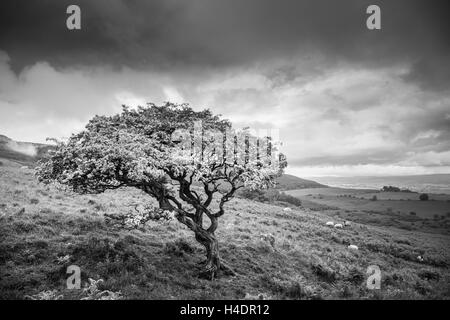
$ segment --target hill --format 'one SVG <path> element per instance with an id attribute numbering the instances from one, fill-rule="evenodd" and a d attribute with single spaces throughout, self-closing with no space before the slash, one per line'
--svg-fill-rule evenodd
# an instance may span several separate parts
<path id="1" fill-rule="evenodd" d="M 125 299 L 239 299 L 260 294 L 267 298 L 288 299 L 448 299 L 450 290 L 450 254 L 448 250 L 449 236 L 382 226 L 368 225 L 354 221 L 343 229 L 329 228 L 325 223 L 331 219 L 340 222 L 339 218 L 329 215 L 328 209 L 312 210 L 300 207 L 284 212 L 283 207 L 241 199 L 234 199 L 226 206 L 227 212 L 220 220 L 217 235 L 220 242 L 221 255 L 236 272 L 237 276 L 223 276 L 214 281 L 198 279 L 198 264 L 204 257 L 203 249 L 196 243 L 191 232 L 176 221 L 161 223 L 153 222 L 140 230 L 117 229 L 104 218 L 105 213 L 113 214 L 127 212 L 135 202 L 148 203 L 149 198 L 135 189 L 116 190 L 94 196 L 81 196 L 37 184 L 32 170 L 3 164 L 0 168 L 0 295 L 0 299 L 21 299 L 38 294 L 66 299 L 79 299 L 90 295 L 87 291 L 66 289 L 67 268 L 70 264 L 80 266 L 83 286 L 88 282 L 88 278 L 105 280 L 98 286 L 102 290 L 110 290 Z M 371 290 L 366 287 L 366 272 L 369 265 L 378 265 L 382 271 L 381 290 Z M 359 250 L 348 250 L 348 244 L 358 245 Z M 267 241 L 266 234 L 271 234 L 276 241 Z"/>
<path id="2" fill-rule="evenodd" d="M 51 145 L 35 143 L 26 142 L 22 142 L 16 141 L 4 135 L 0 135 L 0 159 L 5 159 L 16 162 L 20 164 L 27 165 L 33 165 L 36 161 L 44 156 L 52 147 Z"/>
<path id="3" fill-rule="evenodd" d="M 450 174 L 429 174 L 427 175 L 388 176 L 369 176 L 347 177 L 318 177 L 314 179 L 320 183 L 323 183 L 329 186 L 345 188 L 368 189 L 374 189 L 379 190 L 385 186 L 393 186 L 417 192 L 443 193 L 450 194 Z"/>
<path id="4" fill-rule="evenodd" d="M 326 187 L 328 186 L 315 182 L 315 181 L 303 179 L 293 175 L 287 174 L 283 174 L 282 176 L 277 179 L 277 189 L 284 190 L 306 189 L 307 188 L 321 188 Z"/>

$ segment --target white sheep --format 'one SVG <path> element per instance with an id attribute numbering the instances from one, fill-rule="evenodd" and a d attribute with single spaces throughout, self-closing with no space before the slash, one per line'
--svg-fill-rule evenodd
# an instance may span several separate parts
<path id="1" fill-rule="evenodd" d="M 358 246 L 354 245 L 350 245 L 349 244 L 348 249 L 354 250 L 358 250 Z"/>
<path id="2" fill-rule="evenodd" d="M 351 222 L 349 221 L 345 221 L 344 224 L 344 226 L 350 226 L 351 224 Z"/>
<path id="3" fill-rule="evenodd" d="M 288 207 L 287 207 L 283 209 L 284 212 L 288 212 L 292 211 L 292 209 Z"/>
<path id="4" fill-rule="evenodd" d="M 423 257 L 419 255 L 418 258 L 417 256 L 418 261 L 423 262 L 424 261 Z"/>
<path id="5" fill-rule="evenodd" d="M 326 226 L 334 226 L 334 222 L 332 221 L 328 221 L 327 223 L 326 221 Z"/>
<path id="6" fill-rule="evenodd" d="M 335 223 L 334 228 L 338 228 L 342 229 L 343 227 L 344 226 L 340 223 L 337 224 L 336 225 Z"/>

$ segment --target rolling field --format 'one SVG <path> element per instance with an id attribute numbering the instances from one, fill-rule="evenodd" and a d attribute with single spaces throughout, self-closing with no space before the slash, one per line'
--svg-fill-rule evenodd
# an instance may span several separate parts
<path id="1" fill-rule="evenodd" d="M 118 229 L 104 218 L 104 214 L 122 213 L 131 210 L 133 204 L 152 201 L 143 194 L 133 189 L 116 190 L 99 195 L 80 196 L 37 184 L 32 171 L 7 160 L 1 160 L 0 173 L 0 299 L 22 299 L 53 289 L 53 297 L 64 299 L 86 299 L 87 291 L 66 289 L 67 267 L 74 264 L 80 267 L 83 287 L 89 279 L 104 279 L 99 288 L 116 293 L 116 298 L 129 299 L 242 299 L 261 294 L 264 298 L 281 299 L 450 299 L 450 258 L 448 229 L 423 226 L 410 230 L 387 224 L 383 214 L 370 215 L 364 212 L 330 208 L 327 198 L 333 197 L 342 201 L 371 201 L 337 196 L 333 194 L 323 195 L 324 199 L 314 199 L 310 191 L 300 197 L 305 199 L 303 206 L 284 211 L 284 207 L 241 199 L 233 199 L 227 206 L 227 213 L 220 219 L 217 234 L 220 244 L 221 255 L 236 272 L 237 276 L 223 276 L 213 281 L 198 278 L 198 263 L 203 260 L 204 254 L 202 247 L 196 243 L 191 232 L 176 221 L 160 223 L 152 222 L 146 227 L 139 230 Z M 381 290 L 371 290 L 366 287 L 367 269 L 371 265 L 378 265 L 381 270 Z M 330 228 L 324 224 L 328 221 L 342 222 L 344 218 L 352 221 L 351 225 L 342 229 Z M 418 224 L 429 220 L 407 214 Z M 276 240 L 272 243 L 265 240 L 268 233 Z M 350 244 L 358 246 L 358 250 L 347 249 Z M 449 217 L 438 222 L 448 225 Z M 379 217 L 377 223 L 368 220 Z"/>
<path id="2" fill-rule="evenodd" d="M 384 216 L 392 221 L 403 220 L 411 223 L 411 229 L 419 229 L 417 225 L 424 225 L 424 229 L 427 231 L 449 234 L 450 226 L 450 195 L 442 194 L 429 194 L 429 201 L 419 201 L 419 193 L 411 192 L 383 192 L 374 190 L 354 189 L 328 188 L 310 188 L 312 189 L 290 190 L 285 193 L 297 197 L 302 200 L 307 207 L 316 208 L 325 208 L 332 209 L 343 214 L 345 219 L 353 215 L 360 215 L 367 218 L 366 222 L 378 216 Z"/>

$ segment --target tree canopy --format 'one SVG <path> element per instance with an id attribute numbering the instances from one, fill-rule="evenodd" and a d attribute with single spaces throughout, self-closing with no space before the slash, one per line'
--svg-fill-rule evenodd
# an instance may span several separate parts
<path id="1" fill-rule="evenodd" d="M 131 108 L 124 106 L 121 113 L 111 116 L 96 116 L 90 120 L 83 131 L 73 135 L 66 141 L 60 141 L 55 149 L 47 159 L 41 161 L 37 169 L 37 176 L 42 183 L 56 182 L 79 194 L 98 193 L 122 187 L 136 187 L 157 200 L 159 207 L 154 209 L 160 212 L 172 212 L 175 218 L 194 232 L 197 240 L 206 247 L 207 257 L 204 271 L 213 277 L 224 265 L 219 262 L 218 245 L 214 233 L 218 225 L 218 218 L 225 213 L 225 205 L 234 195 L 237 190 L 245 186 L 249 188 L 266 188 L 274 184 L 274 178 L 281 174 L 287 164 L 285 157 L 277 152 L 276 142 L 269 137 L 257 137 L 251 134 L 250 129 L 234 130 L 230 122 L 214 114 L 210 110 L 194 111 L 189 105 L 167 103 L 160 106 L 150 103 L 145 107 Z M 209 225 L 203 222 L 204 217 L 209 218 Z M 215 209 L 210 205 L 216 201 Z"/>

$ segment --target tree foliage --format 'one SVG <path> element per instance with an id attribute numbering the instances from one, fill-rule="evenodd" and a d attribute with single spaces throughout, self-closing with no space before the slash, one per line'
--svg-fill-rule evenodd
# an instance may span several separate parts
<path id="1" fill-rule="evenodd" d="M 422 193 L 421 195 L 420 193 L 419 200 L 424 201 L 430 200 L 429 199 L 429 198 L 428 194 L 424 193 Z"/>
<path id="2" fill-rule="evenodd" d="M 233 130 L 230 122 L 215 115 L 209 110 L 195 111 L 189 106 L 167 103 L 160 106 L 152 104 L 134 109 L 124 106 L 121 113 L 111 116 L 95 116 L 80 133 L 74 134 L 66 142 L 59 142 L 49 158 L 41 161 L 37 169 L 37 176 L 42 183 L 58 183 L 80 194 L 98 193 L 123 187 L 136 187 L 157 200 L 160 208 L 155 208 L 160 216 L 163 211 L 173 212 L 174 217 L 194 232 L 197 240 L 206 247 L 207 257 L 205 265 L 206 272 L 214 276 L 221 267 L 219 260 L 218 247 L 214 233 L 218 225 L 218 218 L 225 213 L 225 204 L 234 196 L 236 191 L 244 186 L 251 189 L 266 188 L 273 185 L 275 177 L 279 175 L 287 164 L 284 155 L 277 156 L 275 142 L 268 137 L 261 139 L 251 134 L 249 130 Z M 204 223 L 204 218 L 208 219 L 210 223 Z"/>

